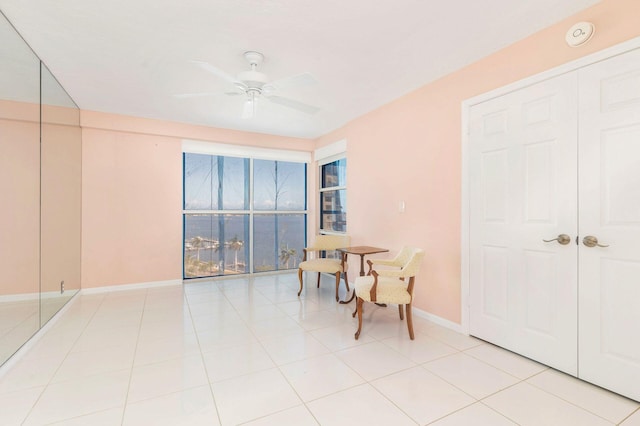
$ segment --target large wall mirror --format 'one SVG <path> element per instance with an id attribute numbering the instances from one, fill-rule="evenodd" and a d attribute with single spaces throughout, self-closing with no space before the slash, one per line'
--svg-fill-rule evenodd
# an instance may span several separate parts
<path id="1" fill-rule="evenodd" d="M 80 288 L 81 206 L 81 137 L 79 109 L 43 63 L 41 69 L 41 248 L 41 264 L 40 281 L 41 303 L 41 325 L 45 324 Z"/>
<path id="2" fill-rule="evenodd" d="M 4 16 L 0 13 L 0 135 L 0 195 L 2 202 L 0 213 L 0 339 L 0 365 L 4 362 L 32 337 L 80 288 L 81 176 L 81 137 L 78 108 Z"/>

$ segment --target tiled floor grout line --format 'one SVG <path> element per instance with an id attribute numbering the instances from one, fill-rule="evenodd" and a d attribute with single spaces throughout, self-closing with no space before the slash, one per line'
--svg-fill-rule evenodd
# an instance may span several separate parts
<path id="1" fill-rule="evenodd" d="M 212 329 L 207 327 L 206 316 L 210 314 L 207 310 L 207 306 L 201 306 L 197 309 L 198 313 L 202 311 L 202 315 L 198 315 L 194 316 L 193 305 L 201 305 L 210 304 L 209 310 L 215 310 L 215 304 L 218 303 L 218 298 L 225 303 L 219 306 L 224 306 L 224 310 L 229 309 L 228 313 L 232 313 L 238 317 L 233 320 L 247 329 L 252 337 L 269 359 L 273 365 L 270 369 L 277 370 L 292 391 L 297 397 L 301 404 L 288 408 L 278 408 L 275 412 L 257 411 L 254 414 L 262 413 L 256 417 L 248 420 L 242 420 L 242 424 L 249 423 L 263 419 L 268 422 L 270 417 L 287 411 L 297 407 L 296 415 L 303 415 L 302 407 L 304 408 L 309 420 L 314 419 L 312 420 L 321 425 L 324 414 L 319 409 L 319 404 L 314 405 L 314 410 L 318 411 L 317 413 L 311 410 L 310 404 L 328 397 L 335 396 L 365 385 L 373 389 L 374 392 L 393 406 L 395 411 L 402 414 L 412 422 L 417 424 L 420 422 L 416 416 L 415 420 L 409 413 L 416 415 L 418 412 L 413 412 L 409 407 L 409 411 L 404 411 L 408 408 L 401 398 L 396 397 L 394 393 L 390 393 L 388 397 L 384 392 L 388 393 L 387 389 L 393 389 L 388 387 L 392 382 L 390 379 L 387 384 L 379 383 L 380 388 L 375 384 L 380 380 L 394 376 L 408 371 L 418 367 L 425 370 L 434 377 L 446 384 L 452 389 L 456 389 L 456 394 L 466 395 L 470 400 L 464 406 L 453 409 L 445 414 L 436 419 L 430 419 L 426 424 L 431 424 L 439 421 L 456 413 L 463 412 L 473 405 L 479 406 L 471 410 L 473 412 L 481 412 L 483 410 L 497 414 L 501 417 L 517 424 L 519 423 L 510 417 L 512 415 L 523 420 L 521 416 L 512 410 L 508 411 L 503 410 L 504 406 L 504 401 L 509 401 L 501 397 L 494 401 L 497 405 L 492 402 L 497 408 L 493 408 L 486 403 L 488 399 L 498 394 L 509 391 L 509 389 L 520 386 L 519 392 L 510 392 L 513 394 L 523 395 L 524 394 L 529 395 L 531 391 L 527 391 L 527 393 L 522 393 L 526 387 L 521 385 L 524 383 L 536 389 L 536 393 L 541 390 L 541 401 L 547 401 L 546 397 L 542 397 L 542 393 L 558 401 L 562 401 L 563 406 L 572 406 L 570 413 L 576 408 L 585 415 L 593 416 L 592 418 L 597 418 L 611 423 L 611 421 L 602 416 L 613 411 L 599 410 L 595 405 L 591 410 L 589 405 L 585 405 L 584 399 L 573 399 L 573 402 L 565 398 L 571 396 L 565 393 L 561 390 L 559 395 L 553 394 L 554 388 L 544 387 L 544 383 L 540 380 L 535 381 L 537 384 L 531 383 L 530 380 L 536 377 L 547 373 L 550 369 L 544 366 L 545 368 L 532 374 L 528 374 L 531 370 L 527 369 L 527 364 L 523 364 L 521 369 L 517 363 L 511 368 L 504 368 L 508 366 L 501 362 L 500 356 L 492 356 L 492 352 L 486 346 L 491 344 L 484 342 L 472 346 L 468 346 L 474 342 L 470 341 L 461 340 L 454 336 L 450 339 L 447 331 L 438 327 L 433 327 L 428 323 L 422 323 L 418 321 L 419 326 L 416 330 L 416 340 L 420 340 L 420 336 L 424 336 L 441 345 L 452 350 L 449 354 L 448 349 L 438 349 L 434 351 L 430 349 L 426 352 L 413 352 L 413 349 L 406 348 L 403 343 L 396 343 L 394 346 L 394 338 L 396 337 L 391 335 L 394 328 L 384 328 L 388 326 L 384 324 L 394 317 L 397 321 L 398 317 L 396 310 L 392 312 L 384 311 L 377 312 L 379 316 L 372 315 L 372 310 L 369 309 L 370 316 L 368 321 L 372 323 L 384 323 L 382 328 L 372 328 L 373 334 L 368 336 L 363 326 L 363 335 L 366 335 L 371 341 L 357 343 L 353 345 L 345 346 L 346 340 L 326 340 L 327 332 L 323 333 L 313 334 L 315 332 L 335 328 L 345 327 L 351 317 L 346 311 L 337 308 L 335 309 L 324 299 L 326 296 L 325 292 L 318 292 L 317 296 L 306 298 L 313 310 L 306 312 L 302 307 L 298 313 L 295 306 L 291 305 L 285 306 L 285 305 L 294 302 L 289 300 L 286 293 L 288 289 L 292 288 L 292 281 L 287 279 L 280 282 L 272 282 L 254 280 L 253 278 L 246 278 L 245 280 L 237 283 L 232 283 L 229 281 L 217 281 L 212 280 L 208 286 L 202 290 L 196 289 L 192 292 L 187 290 L 185 284 L 182 284 L 180 299 L 185 307 L 188 311 L 188 318 L 191 329 L 195 338 L 195 342 L 190 338 L 189 351 L 193 351 L 195 355 L 196 346 L 193 344 L 197 342 L 197 349 L 204 373 L 205 377 L 204 381 L 208 384 L 211 397 L 213 402 L 213 407 L 209 401 L 209 407 L 216 410 L 217 419 L 221 426 L 228 426 L 228 424 L 223 424 L 220 409 L 220 404 L 226 405 L 226 409 L 230 409 L 228 403 L 217 401 L 214 389 L 214 383 L 209 378 L 209 373 L 205 356 L 206 352 L 204 348 L 208 345 L 201 339 L 210 339 L 212 335 L 205 336 L 201 333 L 206 333 Z M 42 415 L 47 411 L 38 410 L 36 415 L 34 415 L 39 403 L 43 401 L 45 408 L 52 403 L 56 399 L 52 399 L 50 394 L 53 389 L 47 395 L 46 392 L 55 383 L 52 383 L 59 371 L 60 377 L 65 381 L 70 379 L 65 367 L 64 378 L 61 370 L 65 362 L 67 361 L 74 351 L 79 352 L 86 350 L 93 350 L 86 343 L 91 345 L 96 341 L 93 337 L 87 341 L 83 341 L 81 347 L 75 347 L 85 334 L 90 326 L 94 326 L 98 334 L 105 332 L 107 333 L 110 327 L 118 327 L 126 322 L 127 326 L 131 323 L 137 328 L 137 333 L 134 327 L 131 331 L 131 336 L 135 334 L 136 338 L 133 342 L 133 351 L 131 363 L 128 369 L 129 373 L 124 400 L 122 407 L 102 408 L 90 413 L 86 413 L 67 418 L 62 420 L 58 417 L 55 421 L 64 421 L 83 418 L 85 416 L 89 416 L 104 412 L 110 411 L 114 415 L 118 415 L 116 408 L 121 408 L 122 411 L 119 414 L 120 424 L 132 420 L 127 413 L 130 405 L 128 400 L 129 394 L 132 389 L 134 375 L 133 373 L 136 367 L 136 359 L 140 351 L 142 357 L 142 352 L 141 339 L 144 333 L 147 338 L 152 337 L 152 341 L 156 339 L 163 339 L 162 334 L 158 334 L 158 330 L 154 328 L 149 330 L 152 334 L 146 334 L 147 329 L 143 330 L 143 326 L 145 322 L 146 315 L 151 312 L 155 312 L 152 316 L 152 324 L 155 320 L 157 314 L 156 310 L 161 309 L 165 305 L 170 306 L 177 300 L 176 295 L 168 294 L 165 296 L 150 289 L 145 289 L 144 293 L 140 292 L 138 300 L 134 294 L 131 299 L 123 298 L 125 304 L 121 311 L 118 307 L 119 300 L 108 298 L 113 293 L 108 293 L 94 302 L 86 305 L 91 309 L 83 311 L 78 308 L 77 315 L 77 319 L 69 318 L 69 323 L 65 322 L 63 326 L 68 328 L 78 335 L 69 339 L 65 339 L 65 345 L 68 345 L 68 349 L 64 350 L 65 346 L 55 345 L 56 349 L 62 348 L 64 351 L 58 352 L 61 361 L 53 361 L 47 368 L 41 371 L 52 371 L 49 376 L 46 380 L 46 384 L 42 385 L 42 389 L 39 393 L 33 392 L 34 397 L 38 395 L 24 416 L 22 424 L 26 423 L 33 414 L 32 422 L 38 418 L 46 419 Z M 362 381 L 356 385 L 351 385 L 337 390 L 333 390 L 329 393 L 316 397 L 315 396 L 320 388 L 314 389 L 312 394 L 308 394 L 308 396 L 314 395 L 314 398 L 306 401 L 301 397 L 308 392 L 303 388 L 297 389 L 285 373 L 285 366 L 292 364 L 299 363 L 317 358 L 325 357 L 330 356 L 336 358 L 339 362 Z M 465 391 L 463 387 L 471 391 L 477 388 L 469 387 L 464 381 L 460 381 L 454 376 L 448 375 L 447 371 L 439 366 L 435 367 L 433 371 L 426 367 L 429 364 L 455 355 L 464 355 L 474 360 L 511 377 L 516 380 L 515 383 L 510 384 L 487 395 L 477 398 Z M 370 373 L 371 370 L 360 370 L 364 373 L 359 373 L 338 354 L 359 348 L 364 348 L 368 345 L 381 344 L 380 349 L 384 346 L 383 354 L 380 359 L 385 361 L 387 358 L 386 351 L 394 362 L 396 358 L 392 353 L 397 354 L 398 364 L 393 367 L 403 366 L 401 369 L 395 369 L 391 372 L 382 376 L 366 380 L 365 376 L 376 376 Z M 294 351 L 287 351 L 280 353 L 278 348 L 277 352 L 273 352 L 274 346 L 267 343 L 272 339 L 281 339 L 289 336 L 293 337 L 299 334 L 304 337 L 304 341 L 292 340 L 296 345 L 302 344 L 303 348 L 302 352 L 298 352 L 298 348 Z M 131 305 L 131 313 L 133 314 L 133 308 L 135 300 L 141 301 L 140 317 L 136 320 L 134 315 L 126 315 L 123 321 L 119 321 L 118 312 L 128 312 Z M 135 404 L 142 401 L 151 400 L 174 394 L 178 394 L 187 390 L 202 386 L 198 385 L 174 391 L 163 393 L 160 395 L 149 396 L 139 401 L 135 401 L 131 405 Z M 253 293 L 256 305 L 254 305 L 249 301 L 243 306 L 241 295 L 247 293 Z M 273 319 L 275 323 L 267 325 L 270 327 L 262 327 L 256 328 L 259 324 L 261 315 L 268 319 Z M 618 419 L 616 424 L 621 424 L 631 417 L 640 413 L 640 407 L 636 407 L 635 410 L 619 421 Z M 225 381 L 256 373 L 256 370 L 236 375 L 219 381 Z M 172 350 L 167 352 L 171 357 L 171 359 L 177 359 L 178 355 L 184 358 L 184 352 L 177 353 Z M 424 362 L 414 361 L 414 359 L 425 359 L 428 354 L 437 354 L 439 355 Z M 216 338 L 210 342 L 213 343 L 212 348 L 218 346 L 222 341 L 217 339 L 217 333 L 212 336 Z M 148 360 L 154 360 L 150 364 L 165 362 L 158 357 L 152 357 Z M 186 336 L 188 330 L 186 327 L 183 331 L 177 330 L 177 336 Z M 239 346 L 249 343 L 245 342 L 241 343 L 237 338 L 231 346 Z M 306 339 L 313 339 L 314 343 L 310 347 L 306 346 Z M 372 351 L 373 347 L 362 353 L 368 353 L 373 355 L 379 351 Z M 406 367 L 400 359 L 408 360 L 411 365 Z M 123 379 L 120 383 L 124 384 L 124 380 L 127 376 L 124 376 L 125 370 L 118 370 L 124 374 L 120 377 Z M 478 388 L 487 391 L 492 390 L 492 386 L 484 387 Z M 238 286 L 238 289 L 234 288 L 234 284 L 245 285 L 245 290 Z M 346 360 L 353 365 L 353 360 L 357 359 L 352 356 Z M 318 354 L 314 351 L 322 352 L 320 347 L 324 348 L 328 352 Z M 189 365 L 195 367 L 195 356 Z M 291 321 L 295 322 L 299 327 L 294 329 Z M 229 321 L 228 325 L 233 329 L 234 322 Z M 310 319 L 307 323 L 307 327 L 303 326 L 305 319 Z M 472 366 L 475 364 L 465 361 L 464 364 Z M 455 365 L 452 360 L 447 368 L 451 368 L 452 365 Z M 406 326 L 400 329 L 406 334 Z M 476 353 L 469 352 L 477 348 L 479 349 Z M 368 369 L 376 366 L 372 364 L 366 367 Z M 259 372 L 266 371 L 264 368 L 259 368 Z M 337 320 L 330 318 L 331 314 L 335 316 Z M 73 321 L 82 321 L 82 324 L 77 324 Z M 324 285 L 330 289 L 334 289 L 332 286 Z M 257 309 L 257 313 L 252 313 L 253 309 Z M 281 362 L 283 360 L 288 360 L 293 359 L 292 361 Z M 278 322 L 278 319 L 286 319 L 281 322 Z M 290 402 L 293 403 L 294 399 L 290 397 Z M 524 358 L 517 354 L 513 354 L 520 358 Z M 316 290 L 314 285 L 310 290 Z M 479 370 L 484 372 L 484 366 Z M 507 370 L 515 372 L 516 376 Z M 94 372 L 88 375 L 93 375 L 98 374 Z M 64 329 L 57 331 L 64 333 Z M 409 339 L 408 335 L 403 335 L 407 339 Z M 441 365 L 446 368 L 447 363 Z M 496 374 L 496 378 L 503 377 Z M 283 382 L 282 388 L 284 391 L 285 387 Z M 608 417 L 616 418 L 613 416 L 608 414 Z M 465 399 L 461 399 L 462 402 L 468 401 Z M 397 419 L 401 419 L 400 415 L 399 413 Z M 492 364 L 491 359 L 496 359 Z M 283 334 L 281 330 L 287 330 Z M 450 381 L 444 377 L 450 377 Z M 505 378 L 505 384 L 509 380 Z M 140 411 L 136 409 L 138 416 Z M 72 409 L 69 414 L 74 413 Z M 602 415 L 595 413 L 599 411 Z M 214 419 L 212 412 L 211 419 Z M 162 299 L 166 296 L 166 301 Z M 140 308 L 135 308 L 136 312 Z M 481 346 L 487 348 L 483 350 Z M 214 349 L 209 348 L 209 352 Z M 338 401 L 334 397 L 333 401 Z M 480 410 L 480 406 L 485 407 Z M 228 345 L 226 342 L 222 345 Z M 240 368 L 238 372 L 243 371 Z M 484 375 L 476 377 L 485 377 Z M 82 378 L 89 376 L 80 376 Z M 474 393 L 482 394 L 476 391 Z M 505 412 L 510 414 L 506 416 Z M 301 314 L 306 316 L 300 317 Z M 326 390 L 332 389 L 327 387 Z M 559 396 L 560 395 L 565 395 L 565 397 Z M 104 308 L 104 312 L 100 310 Z M 318 347 L 315 343 L 319 343 Z M 268 351 L 270 347 L 272 351 Z M 275 372 L 271 372 L 275 376 Z M 395 383 L 399 383 L 396 379 Z M 71 315 L 71 312 L 66 313 Z M 274 315 L 278 316 L 271 318 Z M 264 408 L 259 409 L 264 411 Z M 551 378 L 555 376 L 548 376 Z M 202 392 L 205 391 L 203 387 Z M 179 314 L 179 308 L 177 313 Z M 214 357 L 214 363 L 216 358 Z M 11 392 L 17 392 L 14 390 Z M 279 362 L 275 361 L 282 360 Z M 213 374 L 216 375 L 215 371 Z M 344 337 L 339 338 L 344 339 Z"/>
<path id="2" fill-rule="evenodd" d="M 421 364 L 417 363 L 383 342 L 386 339 L 382 339 L 368 335 L 375 340 L 370 343 L 365 343 L 341 349 L 337 351 L 331 351 L 331 353 L 339 359 L 348 368 L 360 377 L 365 382 L 332 393 L 328 395 L 324 395 L 308 402 L 312 402 L 326 397 L 330 395 L 334 395 L 363 385 L 364 384 L 370 386 L 373 390 L 403 413 L 407 418 L 416 424 L 420 424 L 393 401 L 380 391 L 372 382 L 378 380 L 401 373 L 401 372 L 410 370 L 417 367 L 421 367 Z M 397 354 L 407 359 L 414 364 L 413 366 L 393 372 L 383 376 L 377 377 L 371 381 L 367 379 L 351 368 L 348 364 L 344 363 L 341 358 L 336 352 L 341 352 L 350 349 L 371 344 L 376 342 L 384 345 Z M 351 313 L 349 313 L 348 317 L 352 317 Z M 392 315 L 394 314 L 389 314 L 385 313 L 385 315 Z M 366 335 L 366 332 L 363 328 L 363 331 Z M 307 402 L 304 402 L 306 407 Z"/>
<path id="3" fill-rule="evenodd" d="M 131 362 L 131 366 L 129 370 L 129 378 L 127 386 L 127 390 L 125 393 L 124 403 L 123 403 L 121 419 L 121 425 L 124 424 L 125 417 L 127 410 L 129 393 L 131 388 L 131 384 L 133 377 L 133 371 L 135 367 L 135 362 L 137 353 L 144 316 L 147 299 L 149 293 L 147 288 L 145 292 L 145 296 L 139 323 L 137 336 L 134 344 L 133 355 Z"/>
<path id="4" fill-rule="evenodd" d="M 345 388 L 326 395 L 323 395 L 313 400 L 305 401 L 295 388 L 281 369 L 282 366 L 275 362 L 275 361 L 267 349 L 264 345 L 262 340 L 254 333 L 249 323 L 241 317 L 246 326 L 251 329 L 254 336 L 260 342 L 261 346 L 270 358 L 280 373 L 299 398 L 302 404 L 318 424 L 320 424 L 320 422 L 310 409 L 308 403 L 358 387 L 367 384 L 375 389 L 375 387 L 365 378 L 361 376 L 358 372 L 354 370 L 339 357 L 336 353 L 346 349 L 336 351 L 329 348 L 321 342 L 318 342 L 329 351 L 329 354 L 335 357 L 347 368 L 363 380 L 363 383 Z M 325 356 L 327 355 L 325 354 L 294 361 L 282 365 L 287 365 L 315 358 Z M 308 330 L 301 326 L 304 334 L 316 339 L 311 335 L 311 331 L 313 331 L 329 327 L 322 327 L 312 330 Z M 299 324 L 301 324 L 290 315 L 285 313 L 285 317 L 293 320 Z M 330 312 L 330 309 L 321 309 L 315 312 Z M 277 303 L 273 302 L 271 303 L 277 307 Z M 246 423 L 256 420 L 256 418 L 247 422 Z"/>
<path id="5" fill-rule="evenodd" d="M 64 362 L 72 351 L 74 347 L 77 343 L 100 308 L 105 300 L 106 296 L 103 296 L 90 317 L 86 322 L 84 326 L 65 355 L 55 369 L 51 376 L 47 382 L 44 386 L 38 397 L 34 402 L 31 408 L 21 423 L 24 424 L 29 418 L 33 412 L 33 410 L 37 405 L 43 395 L 51 384 L 57 373 L 60 369 Z M 77 298 L 82 295 L 76 295 Z M 51 332 L 50 328 L 47 333 Z M 68 311 L 64 313 L 68 315 Z"/>
<path id="6" fill-rule="evenodd" d="M 275 367 L 285 380 L 293 391 L 297 396 L 305 408 L 318 424 L 320 423 L 313 413 L 309 408 L 306 403 L 302 397 L 289 380 L 284 373 L 281 368 L 267 349 L 264 345 L 263 341 L 255 334 L 255 332 L 249 323 L 243 317 L 233 304 L 234 309 L 241 319 L 246 327 L 250 330 L 253 336 L 259 343 L 262 349 L 263 349 L 274 365 Z M 294 320 L 287 313 L 283 311 L 285 317 Z M 242 423 L 248 423 L 254 421 L 258 419 L 252 419 Z M 279 411 L 283 412 L 291 408 L 287 408 Z M 306 334 L 307 332 L 303 327 L 303 333 Z M 262 417 L 267 417 L 274 414 L 273 413 Z M 275 303 L 271 302 L 273 306 L 277 307 Z M 331 350 L 330 349 L 325 346 L 326 350 Z M 220 421 L 221 426 L 226 426 L 221 423 Z M 226 293 L 224 298 L 227 298 Z"/>
<path id="7" fill-rule="evenodd" d="M 547 394 L 560 399 L 569 404 L 570 404 L 579 409 L 585 411 L 606 421 L 612 424 L 616 424 L 609 420 L 590 410 L 586 408 L 580 406 L 571 401 L 566 399 L 561 396 L 555 394 L 528 381 L 532 377 L 538 375 L 538 374 L 535 375 L 521 381 L 528 385 L 534 387 L 539 390 Z M 555 370 L 549 367 L 547 369 L 539 373 L 541 374 L 549 370 Z"/>
<path id="8" fill-rule="evenodd" d="M 624 422 L 635 414 L 640 413 L 640 407 L 634 411 L 632 412 L 618 423 L 616 424 L 619 425 L 620 425 L 624 423 Z"/>
<path id="9" fill-rule="evenodd" d="M 200 337 L 195 327 L 191 305 L 189 301 L 188 294 L 184 290 L 183 286 L 183 300 L 186 305 L 189 312 L 189 316 L 198 345 L 199 352 L 202 363 L 207 381 L 208 386 L 213 402 L 216 412 L 217 419 L 219 424 L 222 425 L 222 422 L 220 416 L 220 410 L 219 410 L 215 395 L 213 391 L 212 384 L 209 379 L 207 365 L 204 358 L 204 352 L 200 341 Z"/>

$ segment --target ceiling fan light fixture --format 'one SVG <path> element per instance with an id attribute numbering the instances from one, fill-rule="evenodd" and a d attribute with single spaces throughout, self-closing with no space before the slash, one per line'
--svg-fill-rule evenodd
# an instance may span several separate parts
<path id="1" fill-rule="evenodd" d="M 260 93 L 259 90 L 251 88 L 247 90 L 247 98 L 244 103 L 242 115 L 242 119 L 249 119 L 254 117 L 256 113 L 256 109 L 257 97 Z"/>
<path id="2" fill-rule="evenodd" d="M 242 119 L 249 119 L 253 117 L 254 111 L 254 104 L 255 103 L 248 99 L 244 102 L 243 108 L 242 115 L 241 114 Z"/>

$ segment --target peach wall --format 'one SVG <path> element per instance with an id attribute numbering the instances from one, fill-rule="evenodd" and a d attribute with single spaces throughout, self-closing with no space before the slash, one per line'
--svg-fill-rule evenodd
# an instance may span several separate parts
<path id="1" fill-rule="evenodd" d="M 174 280 L 182 279 L 182 138 L 260 147 L 307 151 L 313 150 L 313 142 L 309 140 L 242 132 L 88 111 L 81 111 L 83 146 L 82 214 L 83 220 L 82 247 L 82 288 Z"/>
<path id="2" fill-rule="evenodd" d="M 35 293 L 39 292 L 40 200 L 40 178 L 39 107 L 33 109 L 33 105 L 15 102 L 0 101 L 0 143 L 0 183 L 0 194 L 2 194 L 2 207 L 0 211 L 0 269 L 2 273 L 0 280 L 0 295 Z"/>
<path id="3" fill-rule="evenodd" d="M 415 307 L 456 323 L 461 323 L 461 285 L 460 270 L 461 248 L 461 104 L 464 100 L 633 38 L 640 35 L 640 3 L 636 0 L 605 0 L 599 4 L 510 46 L 486 58 L 423 87 L 349 123 L 344 127 L 318 139 L 317 146 L 323 146 L 344 138 L 348 139 L 348 231 L 352 236 L 354 245 L 367 244 L 387 247 L 396 253 L 404 243 L 426 249 L 427 255 L 417 282 Z M 575 23 L 583 20 L 593 22 L 596 28 L 595 36 L 586 46 L 571 48 L 564 43 L 565 32 Z M 405 201 L 406 213 L 398 212 L 399 201 Z M 353 264 L 351 269 L 354 278 L 357 265 Z"/>
<path id="4" fill-rule="evenodd" d="M 0 151 L 7 155 L 0 156 L 0 192 L 3 196 L 3 207 L 0 211 L 0 268 L 4 271 L 0 286 L 0 296 L 31 293 L 59 291 L 60 281 L 65 280 L 65 290 L 80 289 L 80 188 L 81 146 L 78 110 L 54 106 L 36 104 L 16 101 L 0 100 Z"/>
<path id="5" fill-rule="evenodd" d="M 79 111 L 47 106 L 43 106 L 43 114 L 41 150 L 42 155 L 41 168 L 41 292 L 60 292 L 60 284 L 63 280 L 65 291 L 80 289 L 81 283 L 81 132 L 79 125 Z M 71 125 L 52 124 L 51 118 Z M 64 117 L 63 121 L 57 120 Z"/>

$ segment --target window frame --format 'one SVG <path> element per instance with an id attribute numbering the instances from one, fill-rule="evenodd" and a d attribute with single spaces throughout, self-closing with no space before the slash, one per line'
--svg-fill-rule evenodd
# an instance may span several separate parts
<path id="1" fill-rule="evenodd" d="M 183 280 L 202 279 L 208 279 L 215 277 L 235 276 L 236 274 L 230 275 L 213 275 L 198 277 L 186 277 L 185 272 L 185 216 L 190 214 L 233 215 L 247 215 L 249 224 L 248 258 L 245 260 L 248 264 L 248 272 L 237 274 L 237 275 L 279 273 L 290 271 L 291 269 L 278 269 L 278 264 L 273 271 L 256 272 L 254 266 L 254 217 L 262 215 L 304 215 L 304 246 L 306 246 L 308 233 L 309 201 L 309 193 L 308 186 L 311 158 L 311 153 L 307 152 L 259 148 L 189 140 L 183 140 L 182 147 L 182 161 L 183 165 L 182 176 L 183 181 L 182 212 L 183 233 L 182 238 L 182 256 Z M 210 210 L 185 210 L 184 195 L 184 154 L 198 154 L 249 159 L 248 194 L 248 209 Z M 305 164 L 304 210 L 272 210 L 254 209 L 254 160 L 268 160 L 273 161 L 301 163 Z"/>
<path id="2" fill-rule="evenodd" d="M 338 231 L 331 229 L 326 229 L 322 227 L 323 219 L 322 220 L 323 212 L 322 198 L 324 193 L 344 190 L 345 205 L 348 205 L 348 195 L 346 173 L 344 185 L 340 185 L 323 187 L 322 168 L 326 165 L 341 160 L 345 160 L 346 164 L 348 164 L 347 159 L 346 151 L 322 158 L 317 161 L 318 183 L 318 191 L 317 198 L 318 206 L 317 213 L 318 211 L 317 228 L 319 234 L 324 234 L 343 235 L 347 234 L 348 226 L 348 220 L 345 218 L 344 231 Z M 348 169 L 348 165 L 345 164 L 345 169 Z M 345 217 L 347 213 L 345 208 Z"/>

